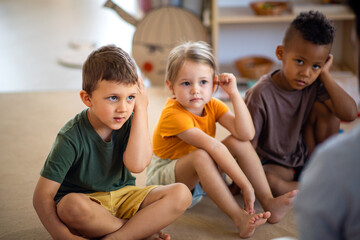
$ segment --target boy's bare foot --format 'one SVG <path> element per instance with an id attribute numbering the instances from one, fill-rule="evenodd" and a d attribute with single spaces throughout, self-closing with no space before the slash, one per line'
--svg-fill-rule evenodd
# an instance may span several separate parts
<path id="1" fill-rule="evenodd" d="M 145 240 L 170 240 L 171 238 L 169 234 L 165 233 L 164 233 L 160 231 L 161 232 L 156 233 L 158 234 L 153 234 L 153 235 L 149 237 L 144 239 Z"/>
<path id="2" fill-rule="evenodd" d="M 293 205 L 294 198 L 297 194 L 299 190 L 294 190 L 275 198 L 269 201 L 269 204 L 264 209 L 271 212 L 271 216 L 268 220 L 269 223 L 276 223 L 278 222 L 292 209 Z"/>
<path id="3" fill-rule="evenodd" d="M 254 214 L 248 214 L 245 212 L 246 215 L 245 216 L 244 220 L 241 221 L 239 225 L 237 225 L 238 231 L 239 229 L 239 234 L 241 238 L 247 238 L 251 237 L 254 233 L 255 229 L 259 226 L 265 223 L 271 215 L 271 213 L 269 212 Z"/>

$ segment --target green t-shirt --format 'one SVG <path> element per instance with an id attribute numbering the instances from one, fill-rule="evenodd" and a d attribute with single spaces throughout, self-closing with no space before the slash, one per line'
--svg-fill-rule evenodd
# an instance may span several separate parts
<path id="1" fill-rule="evenodd" d="M 71 120 L 65 124 L 58 134 L 51 150 L 41 171 L 41 175 L 46 178 L 60 183 L 61 185 L 55 197 L 56 203 L 65 195 L 72 192 L 82 193 L 105 192 L 113 191 L 129 185 L 135 185 L 135 178 L 124 165 L 123 160 L 123 155 L 126 148 L 130 132 L 132 117 L 118 130 L 113 131 L 110 142 L 104 142 L 91 125 L 87 117 L 87 109 L 85 109 Z"/>

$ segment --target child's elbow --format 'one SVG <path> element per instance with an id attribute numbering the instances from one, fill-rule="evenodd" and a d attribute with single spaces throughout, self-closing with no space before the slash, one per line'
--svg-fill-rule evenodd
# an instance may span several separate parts
<path id="1" fill-rule="evenodd" d="M 136 173 L 140 173 L 144 171 L 148 165 L 148 164 L 145 163 L 145 161 L 141 161 L 141 162 L 136 163 L 138 164 L 131 164 L 131 166 L 127 166 L 128 170 L 133 173 L 138 174 Z"/>
<path id="2" fill-rule="evenodd" d="M 130 172 L 136 174 L 138 174 L 144 171 L 145 169 L 145 167 L 136 167 L 138 168 L 134 167 L 136 168 L 129 169 Z"/>
<path id="3" fill-rule="evenodd" d="M 126 160 L 124 160 L 124 163 L 126 167 L 130 172 L 135 173 L 139 173 L 143 172 L 150 163 L 152 158 L 152 155 L 148 156 L 143 156 L 138 158 L 140 159 L 134 160 L 136 159 L 132 159 L 131 162 L 126 162 Z"/>
<path id="4" fill-rule="evenodd" d="M 249 134 L 249 141 L 253 140 L 255 136 L 255 129 L 254 128 L 252 129 L 251 130 Z"/>
<path id="5" fill-rule="evenodd" d="M 357 108 L 353 108 L 346 114 L 342 114 L 345 116 L 339 117 L 341 116 L 337 116 L 343 121 L 348 122 L 354 121 L 358 116 L 358 113 Z"/>
<path id="6" fill-rule="evenodd" d="M 359 113 L 358 112 L 356 107 L 355 110 L 354 108 L 350 115 L 350 121 L 354 121 L 358 116 Z"/>
<path id="7" fill-rule="evenodd" d="M 240 140 L 245 141 L 251 141 L 255 136 L 255 130 L 253 129 L 249 129 L 246 134 L 244 134 Z"/>

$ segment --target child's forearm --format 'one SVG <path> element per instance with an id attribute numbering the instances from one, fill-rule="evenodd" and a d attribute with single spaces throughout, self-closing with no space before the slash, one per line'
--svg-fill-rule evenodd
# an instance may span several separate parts
<path id="1" fill-rule="evenodd" d="M 213 159 L 221 169 L 223 171 L 236 183 L 236 185 L 244 191 L 253 191 L 252 185 L 231 154 L 224 144 L 214 139 L 214 143 L 211 143 L 211 147 L 205 150 L 208 152 L 208 153 Z"/>
<path id="2" fill-rule="evenodd" d="M 152 148 L 151 143 L 148 126 L 148 119 L 147 108 L 144 107 L 144 109 L 138 109 L 134 114 L 129 139 L 126 150 L 124 154 L 124 163 L 128 170 L 134 173 L 139 173 L 143 171 L 147 167 L 151 160 L 152 156 Z"/>
<path id="3" fill-rule="evenodd" d="M 255 131 L 254 125 L 251 116 L 245 103 L 240 94 L 241 93 L 236 93 L 238 94 L 233 94 L 230 98 L 232 102 L 234 110 L 235 118 L 235 128 L 236 132 L 235 137 L 243 141 L 248 141 L 252 139 L 254 137 Z"/>
<path id="4" fill-rule="evenodd" d="M 320 76 L 323 83 L 330 97 L 333 107 L 333 111 L 336 115 L 336 116 L 342 120 L 349 121 L 350 121 L 354 120 L 357 116 L 357 107 L 355 102 L 352 97 L 347 94 L 335 81 L 331 76 L 329 72 L 323 72 Z"/>

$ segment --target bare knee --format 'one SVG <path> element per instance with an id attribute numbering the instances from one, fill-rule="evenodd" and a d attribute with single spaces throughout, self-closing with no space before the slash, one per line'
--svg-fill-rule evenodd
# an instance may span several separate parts
<path id="1" fill-rule="evenodd" d="M 320 102 L 315 102 L 312 109 L 309 120 L 308 124 L 312 125 L 312 129 L 314 129 L 314 135 L 316 144 L 320 143 L 327 139 L 329 137 L 337 133 L 338 133 L 340 126 L 340 121 L 330 110 L 326 105 Z"/>
<path id="2" fill-rule="evenodd" d="M 59 217 L 65 224 L 70 225 L 72 226 L 77 224 L 81 224 L 87 221 L 91 216 L 91 208 L 88 203 L 88 198 L 84 195 L 76 193 L 70 193 L 63 197 L 61 201 L 59 203 L 57 207 L 57 213 Z"/>
<path id="3" fill-rule="evenodd" d="M 310 122 L 314 124 L 317 121 L 331 121 L 333 124 L 336 123 L 341 121 L 336 117 L 334 113 L 333 114 L 330 110 L 324 103 L 316 101 L 313 105 L 310 116 Z"/>
<path id="4" fill-rule="evenodd" d="M 175 183 L 170 186 L 172 186 L 169 192 L 169 196 L 170 196 L 172 202 L 175 203 L 174 206 L 176 211 L 184 212 L 191 204 L 192 202 L 192 195 L 189 189 L 185 184 L 181 183 Z"/>
<path id="5" fill-rule="evenodd" d="M 193 162 L 196 169 L 196 165 L 200 167 L 207 166 L 203 164 L 209 164 L 214 163 L 214 161 L 210 155 L 204 150 L 200 149 L 196 149 L 198 150 L 193 151 Z"/>

